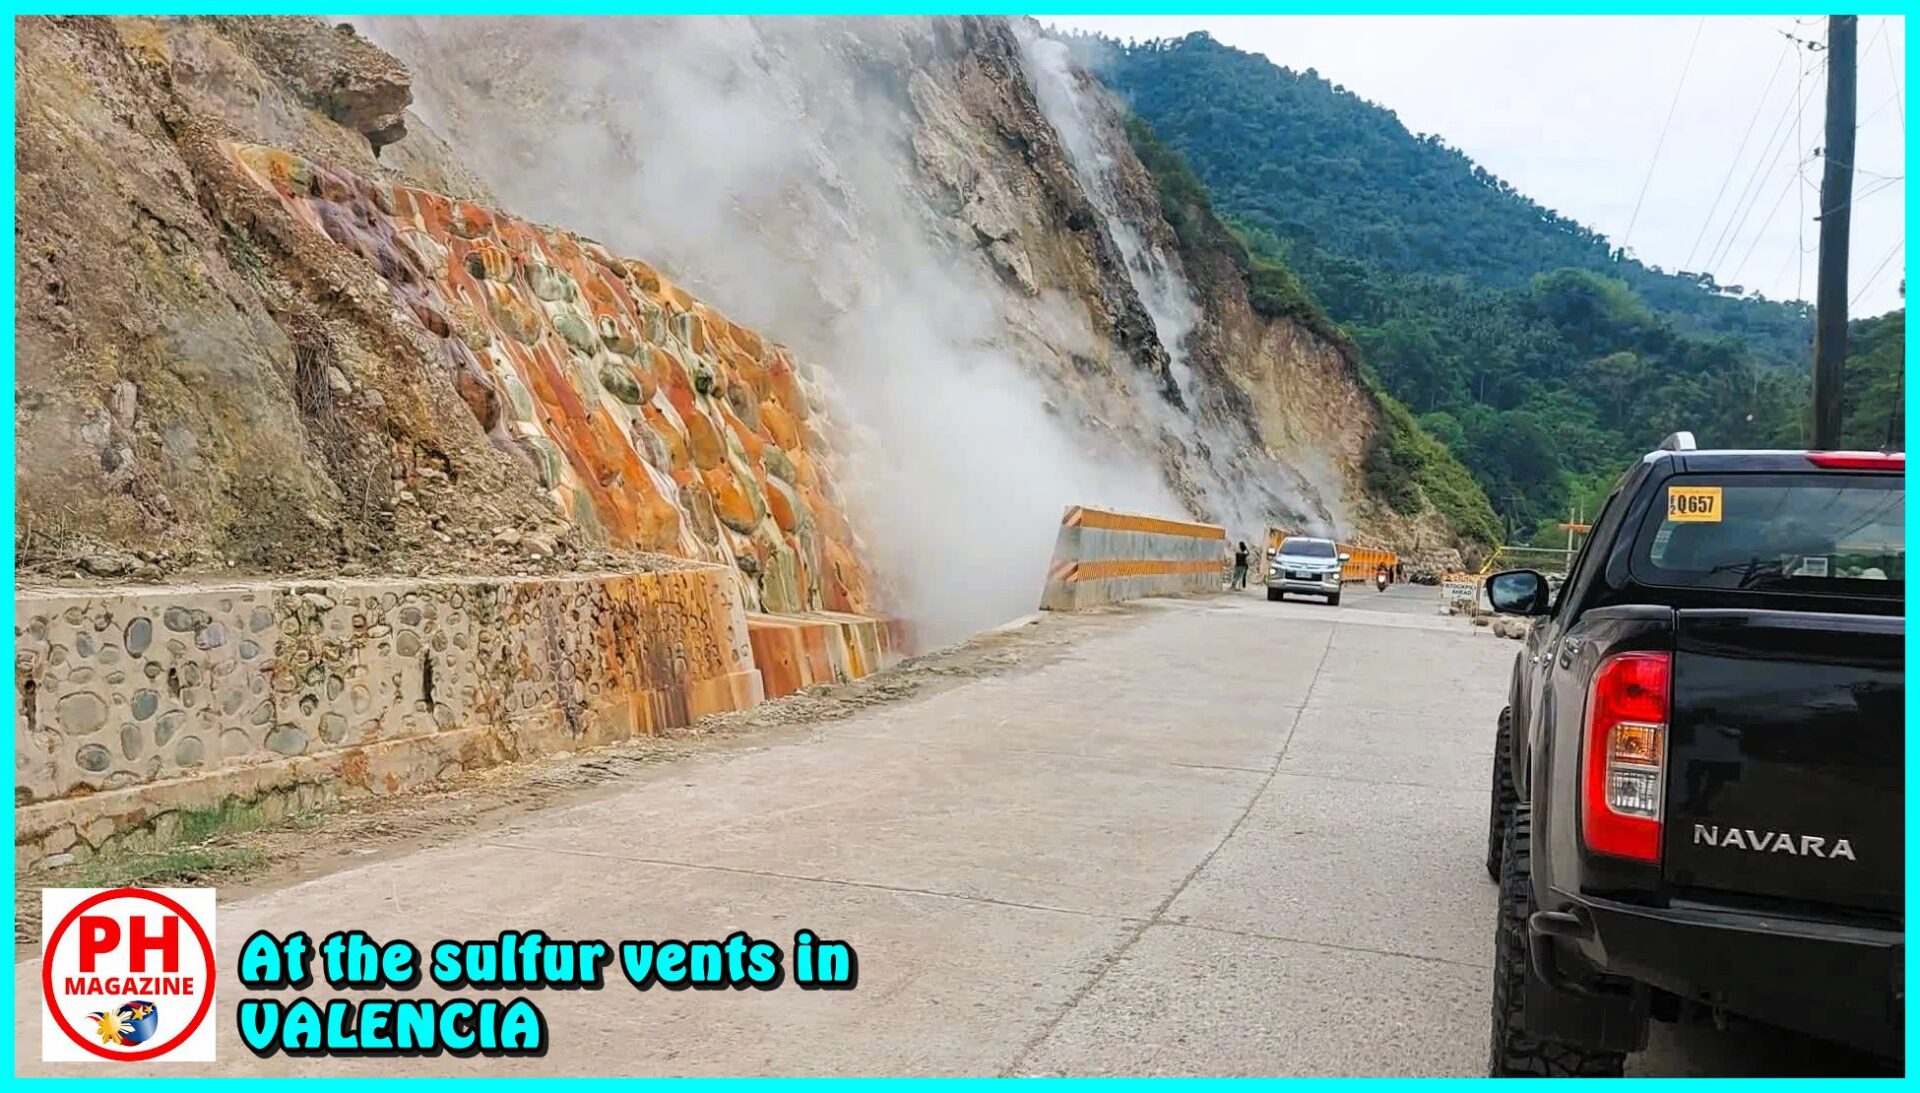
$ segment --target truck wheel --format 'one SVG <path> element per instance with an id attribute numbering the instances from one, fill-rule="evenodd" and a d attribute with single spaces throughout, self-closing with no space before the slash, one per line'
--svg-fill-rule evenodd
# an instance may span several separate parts
<path id="1" fill-rule="evenodd" d="M 1517 798 L 1511 768 L 1511 707 L 1501 711 L 1496 737 L 1496 749 L 1493 759 L 1490 810 L 1485 866 L 1490 880 L 1499 881 L 1505 834 Z"/>
<path id="2" fill-rule="evenodd" d="M 1277 588 L 1269 587 L 1266 591 L 1266 599 L 1271 602 L 1276 602 L 1281 600 L 1283 595 L 1282 591 Z"/>
<path id="3" fill-rule="evenodd" d="M 1339 606 L 1341 599 L 1341 593 L 1335 593 L 1328 596 L 1327 601 L 1330 606 L 1335 607 Z"/>
<path id="4" fill-rule="evenodd" d="M 1495 943 L 1493 1003 L 1489 1075 L 1495 1077 L 1622 1077 L 1625 1058 L 1624 1052 L 1596 1051 L 1528 1035 L 1525 1024 L 1525 1004 L 1528 969 L 1528 918 L 1535 911 L 1530 878 L 1530 813 L 1528 805 L 1515 803 L 1506 831 L 1503 849 Z"/>

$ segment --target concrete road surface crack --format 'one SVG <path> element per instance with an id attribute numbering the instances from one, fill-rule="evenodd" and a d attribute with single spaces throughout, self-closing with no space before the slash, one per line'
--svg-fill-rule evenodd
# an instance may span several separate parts
<path id="1" fill-rule="evenodd" d="M 1153 925 L 1175 925 L 1165 916 L 1169 909 L 1239 831 L 1276 778 L 1298 726 L 1311 701 L 1330 653 L 1337 627 L 1330 627 L 1325 645 L 1315 667 L 1304 697 L 1295 707 L 1280 749 L 1247 804 L 1216 843 L 1145 919 L 1141 920 L 1119 945 L 1101 960 L 1093 975 L 1073 993 L 1057 1013 L 1043 1024 L 999 1073 L 1000 1077 L 1018 1076 L 1026 1062 L 1054 1031 L 1093 991 Z"/>
<path id="2" fill-rule="evenodd" d="M 1138 922 L 1136 918 L 1093 911 L 1002 899 L 986 896 L 830 877 L 817 876 L 632 855 L 611 854 L 574 848 L 538 847 L 491 840 L 483 845 L 499 849 L 538 854 L 557 854 L 617 861 L 643 865 L 711 871 L 750 876 L 840 886 L 1053 913 L 1120 922 Z"/>

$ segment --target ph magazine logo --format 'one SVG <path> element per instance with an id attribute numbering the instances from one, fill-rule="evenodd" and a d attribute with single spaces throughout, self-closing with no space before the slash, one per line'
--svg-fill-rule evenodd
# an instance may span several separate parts
<path id="1" fill-rule="evenodd" d="M 215 1026 L 211 1020 L 215 982 L 214 889 L 44 889 L 42 896 L 42 1058 L 46 1061 L 73 1062 L 166 1060 L 211 1062 L 215 1056 Z"/>

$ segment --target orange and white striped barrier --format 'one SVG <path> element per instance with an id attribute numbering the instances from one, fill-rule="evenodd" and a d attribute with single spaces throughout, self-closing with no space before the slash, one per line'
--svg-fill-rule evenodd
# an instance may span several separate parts
<path id="1" fill-rule="evenodd" d="M 1227 533 L 1221 526 L 1159 517 L 1072 506 L 1065 510 L 1040 605 L 1043 610 L 1069 611 L 1142 597 L 1221 591 Z"/>

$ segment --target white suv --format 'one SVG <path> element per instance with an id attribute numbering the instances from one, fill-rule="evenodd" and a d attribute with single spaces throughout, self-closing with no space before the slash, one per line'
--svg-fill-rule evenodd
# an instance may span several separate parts
<path id="1" fill-rule="evenodd" d="M 1333 540 L 1293 536 L 1286 538 L 1277 550 L 1270 551 L 1267 584 L 1267 598 L 1271 601 L 1280 600 L 1285 593 L 1323 595 L 1330 605 L 1338 606 L 1341 595 L 1341 571 L 1349 556 L 1338 551 L 1337 544 Z"/>

